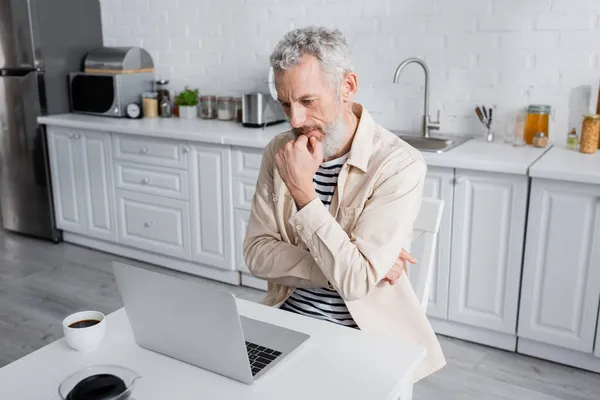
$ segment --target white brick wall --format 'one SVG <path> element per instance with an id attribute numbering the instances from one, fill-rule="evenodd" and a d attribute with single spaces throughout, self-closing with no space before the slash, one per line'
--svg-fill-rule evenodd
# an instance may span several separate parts
<path id="1" fill-rule="evenodd" d="M 551 104 L 554 109 L 551 130 L 552 142 L 563 142 L 571 125 L 580 129 L 578 99 L 590 96 L 590 110 L 595 110 L 600 73 L 600 0 L 305 0 L 301 2 L 284 0 L 101 0 L 105 45 L 141 45 L 152 53 L 159 74 L 170 79 L 172 88 L 178 90 L 187 84 L 200 88 L 201 93 L 239 95 L 245 91 L 266 90 L 269 52 L 284 33 L 290 29 L 310 24 L 321 24 L 341 28 L 350 43 L 360 86 L 358 100 L 367 106 L 381 124 L 391 129 L 418 130 L 422 105 L 423 76 L 416 66 L 407 68 L 398 85 L 391 83 L 395 69 L 403 59 L 414 56 L 423 57 L 431 69 L 431 114 L 441 111 L 442 131 L 446 133 L 481 133 L 482 129 L 474 115 L 475 104 L 495 105 L 497 118 L 497 134 L 501 136 L 519 112 L 529 104 L 537 102 Z"/>

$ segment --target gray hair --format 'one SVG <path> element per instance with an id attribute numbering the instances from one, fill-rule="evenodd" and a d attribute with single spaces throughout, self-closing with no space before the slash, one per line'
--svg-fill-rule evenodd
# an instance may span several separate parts
<path id="1" fill-rule="evenodd" d="M 270 57 L 270 62 L 271 66 L 275 71 L 288 69 L 299 64 L 303 55 L 311 55 L 315 57 L 319 60 L 322 70 L 328 75 L 330 84 L 337 94 L 339 91 L 339 86 L 345 74 L 353 70 L 348 46 L 344 37 L 338 29 L 329 29 L 325 27 L 310 26 L 302 28 L 299 28 L 286 33 L 284 37 L 276 46 Z"/>

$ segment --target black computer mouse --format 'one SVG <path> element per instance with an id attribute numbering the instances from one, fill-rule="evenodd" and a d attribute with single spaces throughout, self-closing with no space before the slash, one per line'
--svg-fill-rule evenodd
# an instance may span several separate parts
<path id="1" fill-rule="evenodd" d="M 67 400 L 106 400 L 113 399 L 122 394 L 127 390 L 125 383 L 121 378 L 110 374 L 97 374 L 86 378 L 77 383 L 67 396 Z M 119 400 L 124 400 L 130 396 L 119 397 Z"/>

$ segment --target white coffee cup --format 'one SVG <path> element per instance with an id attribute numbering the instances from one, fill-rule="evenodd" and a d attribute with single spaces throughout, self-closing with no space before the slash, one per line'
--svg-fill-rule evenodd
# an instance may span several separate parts
<path id="1" fill-rule="evenodd" d="M 76 350 L 86 352 L 95 350 L 103 340 L 106 330 L 106 319 L 104 314 L 98 311 L 83 311 L 70 315 L 63 320 L 63 330 L 65 338 L 69 346 Z M 72 327 L 76 322 L 94 320 L 99 322 L 93 325 L 84 327 Z"/>

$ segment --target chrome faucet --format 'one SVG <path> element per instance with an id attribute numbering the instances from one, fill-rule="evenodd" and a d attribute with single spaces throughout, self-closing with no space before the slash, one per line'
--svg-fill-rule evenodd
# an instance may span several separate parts
<path id="1" fill-rule="evenodd" d="M 422 66 L 425 76 L 424 99 L 424 108 L 422 124 L 422 136 L 429 139 L 431 130 L 440 130 L 440 111 L 437 112 L 437 121 L 432 121 L 429 112 L 429 69 L 424 61 L 418 58 L 408 58 L 401 63 L 396 69 L 393 82 L 397 83 L 400 74 L 406 66 L 412 63 L 416 63 Z"/>

